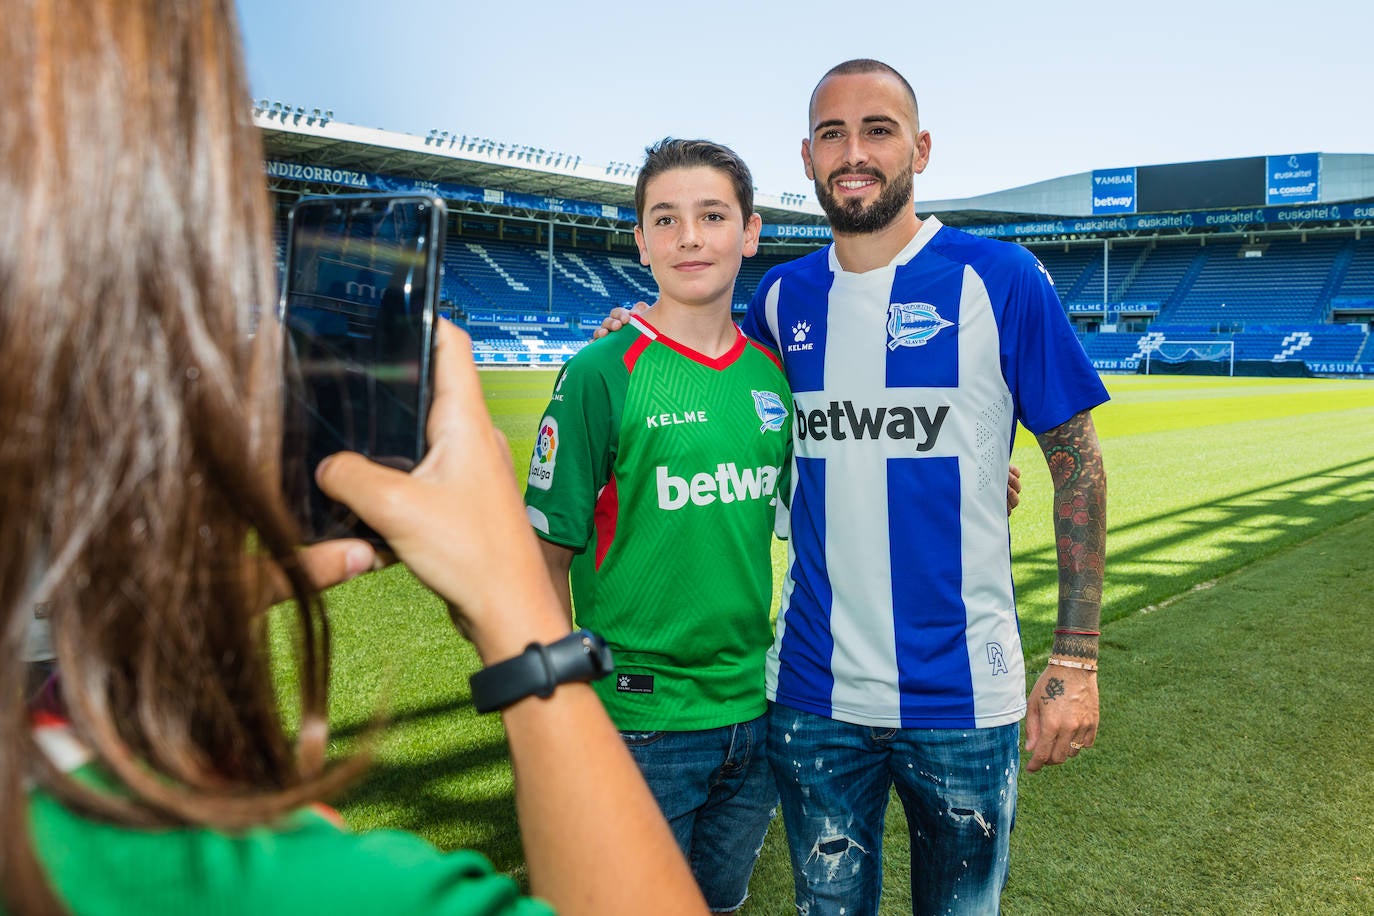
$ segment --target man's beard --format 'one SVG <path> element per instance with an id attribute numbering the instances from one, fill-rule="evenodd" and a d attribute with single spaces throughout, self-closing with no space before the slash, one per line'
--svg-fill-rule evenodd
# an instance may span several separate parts
<path id="1" fill-rule="evenodd" d="M 832 232 L 844 234 L 865 234 L 877 232 L 892 224 L 905 210 L 913 208 L 913 181 L 911 172 L 903 172 L 894 182 L 885 185 L 877 198 L 866 207 L 857 198 L 842 202 L 829 190 L 828 183 L 816 178 L 815 183 L 816 196 L 829 221 Z M 847 169 L 833 174 L 864 174 L 884 182 L 883 174 L 873 169 L 859 170 Z"/>

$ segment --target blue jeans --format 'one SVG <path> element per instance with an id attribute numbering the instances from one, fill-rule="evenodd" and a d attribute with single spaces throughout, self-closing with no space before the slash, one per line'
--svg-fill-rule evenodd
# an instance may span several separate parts
<path id="1" fill-rule="evenodd" d="M 621 732 L 623 738 L 665 816 L 712 912 L 728 912 L 740 908 L 748 894 L 748 883 L 777 803 L 777 791 L 765 751 L 767 715 L 739 724 L 698 731 Z"/>
<path id="2" fill-rule="evenodd" d="M 1008 873 L 1009 835 L 1014 819 L 1019 758 L 1019 727 L 1017 723 L 986 729 L 885 729 L 846 723 L 773 704 L 768 749 L 778 784 L 794 874 L 797 911 L 808 916 L 865 916 L 878 913 L 882 882 L 882 836 L 890 789 L 895 787 L 906 813 L 910 834 L 912 913 L 996 914 Z"/>

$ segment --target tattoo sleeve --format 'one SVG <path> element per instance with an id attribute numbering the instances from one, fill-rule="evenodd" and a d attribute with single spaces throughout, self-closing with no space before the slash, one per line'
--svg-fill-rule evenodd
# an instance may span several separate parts
<path id="1" fill-rule="evenodd" d="M 1106 483 L 1101 451 L 1090 412 L 1083 411 L 1064 423 L 1037 437 L 1048 464 L 1054 487 L 1053 507 L 1059 578 L 1058 629 L 1096 631 L 1100 628 L 1101 603 L 1105 554 L 1106 515 Z M 1098 656 L 1098 636 L 1056 633 L 1051 651 L 1055 656 L 1095 660 Z"/>

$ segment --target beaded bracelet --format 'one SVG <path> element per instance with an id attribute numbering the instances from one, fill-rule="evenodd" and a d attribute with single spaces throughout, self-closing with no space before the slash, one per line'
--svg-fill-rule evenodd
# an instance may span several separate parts
<path id="1" fill-rule="evenodd" d="M 1098 669 L 1097 663 L 1089 663 L 1066 660 L 1051 657 L 1047 660 L 1049 664 L 1064 667 L 1096 672 Z"/>

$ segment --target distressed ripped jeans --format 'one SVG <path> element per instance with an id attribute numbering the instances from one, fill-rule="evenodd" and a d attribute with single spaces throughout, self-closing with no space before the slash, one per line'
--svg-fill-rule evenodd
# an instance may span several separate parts
<path id="1" fill-rule="evenodd" d="M 882 835 L 890 789 L 895 787 L 906 814 L 910 833 L 912 911 L 916 914 L 996 914 L 1008 873 L 1009 835 L 1014 818 L 1019 757 L 1019 727 L 1017 723 L 985 729 L 885 729 L 846 723 L 773 704 L 771 711 L 768 751 L 778 785 L 794 876 L 797 909 L 800 916 L 865 916 L 878 913 L 882 883 Z"/>

